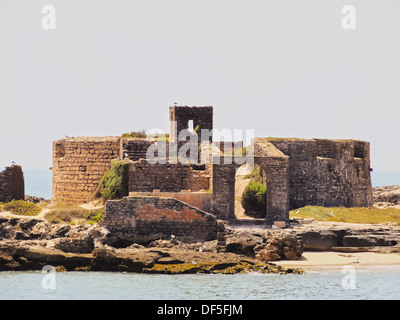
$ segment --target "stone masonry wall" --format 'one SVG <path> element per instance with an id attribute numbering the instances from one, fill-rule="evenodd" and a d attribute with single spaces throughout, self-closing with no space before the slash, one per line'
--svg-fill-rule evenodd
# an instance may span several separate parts
<path id="1" fill-rule="evenodd" d="M 169 137 L 171 141 L 178 141 L 178 136 L 181 130 L 188 129 L 188 124 L 191 119 L 193 122 L 193 130 L 197 127 L 199 128 L 199 133 L 201 133 L 201 129 L 213 130 L 213 106 L 198 107 L 178 106 L 169 107 L 170 133 Z M 212 137 L 208 137 L 208 141 L 212 142 Z M 199 145 L 201 140 L 202 140 L 200 136 L 199 141 Z"/>
<path id="2" fill-rule="evenodd" d="M 90 201 L 94 192 L 103 176 L 111 167 L 111 160 L 118 158 L 120 151 L 120 142 L 118 137 L 81 137 L 77 138 L 67 138 L 53 142 L 53 174 L 52 203 L 59 203 L 63 202 L 74 203 L 84 203 Z"/>
<path id="3" fill-rule="evenodd" d="M 372 188 L 370 174 L 370 164 L 369 143 L 364 141 L 348 140 L 308 139 L 301 140 L 297 139 L 274 139 L 270 141 L 277 148 L 290 158 L 289 178 L 290 182 L 290 210 L 308 205 L 330 206 L 361 207 L 369 207 L 373 205 Z"/>
<path id="4" fill-rule="evenodd" d="M 213 184 L 213 197 L 211 201 L 210 200 L 211 213 L 215 214 L 218 218 L 226 220 L 229 219 L 235 219 L 235 178 L 236 168 L 235 164 L 225 164 L 225 159 L 221 157 L 221 163 L 219 164 L 214 163 L 212 168 Z"/>
<path id="5" fill-rule="evenodd" d="M 271 224 L 275 221 L 289 221 L 289 158 L 286 156 L 278 156 L 276 157 L 255 157 L 254 162 L 259 165 L 263 171 L 263 184 L 267 186 L 266 195 L 266 219 L 268 224 Z"/>
<path id="6" fill-rule="evenodd" d="M 173 236 L 180 240 L 192 242 L 213 240 L 217 238 L 217 221 L 214 216 L 178 200 L 172 198 L 150 197 L 126 197 L 121 200 L 107 201 L 106 206 L 105 213 L 102 225 L 110 231 L 112 237 L 119 237 L 122 239 L 137 242 L 145 242 L 157 239 L 169 239 Z"/>
<path id="7" fill-rule="evenodd" d="M 151 192 L 151 196 L 158 197 L 169 198 L 173 198 L 188 204 L 201 210 L 210 213 L 214 214 L 213 211 L 213 207 L 211 206 L 213 197 L 213 193 L 203 192 L 160 192 L 156 191 L 152 193 Z M 133 197 L 144 196 L 149 196 L 149 194 L 147 193 L 133 192 L 128 195 Z"/>
<path id="8" fill-rule="evenodd" d="M 158 164 L 160 163 L 152 164 L 143 158 L 142 160 L 132 163 L 130 167 L 129 188 L 129 192 L 153 192 L 153 190 L 159 190 L 162 192 L 179 192 L 183 190 L 190 190 L 194 192 L 202 190 L 208 190 L 210 187 L 210 173 L 206 170 L 194 170 L 199 166 L 192 166 L 189 164 L 175 163 L 177 164 Z"/>
<path id="9" fill-rule="evenodd" d="M 134 139 L 122 138 L 121 141 L 120 155 L 120 159 L 128 159 L 133 161 L 137 161 L 141 159 L 146 159 L 146 154 L 149 147 L 155 143 L 155 141 L 151 141 L 143 139 Z"/>
<path id="10" fill-rule="evenodd" d="M 212 213 L 220 219 L 235 219 L 235 181 L 236 165 L 231 163 L 229 164 L 224 164 L 225 157 L 219 157 L 221 164 L 212 164 L 211 170 L 205 170 L 209 167 L 204 166 L 204 170 L 194 170 L 192 166 L 198 168 L 199 165 L 181 164 L 150 164 L 145 159 L 131 164 L 130 171 L 130 184 L 129 188 L 130 194 L 141 193 L 153 193 L 154 196 L 158 196 L 161 192 L 164 196 L 169 193 L 171 197 L 185 201 L 193 205 L 199 205 L 204 211 Z M 178 193 L 189 190 L 193 192 L 183 192 L 181 196 Z M 207 191 L 200 195 L 199 191 Z"/>
<path id="11" fill-rule="evenodd" d="M 24 178 L 23 173 L 21 166 L 15 165 L 9 166 L 11 167 L 6 167 L 4 171 L 0 172 L 0 202 L 6 203 L 12 201 L 13 199 L 18 200 L 23 200 L 25 196 L 24 182 Z"/>

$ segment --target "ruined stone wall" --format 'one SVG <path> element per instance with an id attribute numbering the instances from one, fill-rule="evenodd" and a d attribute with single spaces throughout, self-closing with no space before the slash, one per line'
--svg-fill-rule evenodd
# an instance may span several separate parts
<path id="1" fill-rule="evenodd" d="M 254 162 L 260 166 L 263 172 L 263 184 L 266 185 L 266 219 L 268 224 L 271 224 L 275 221 L 289 221 L 289 158 L 286 156 L 278 156 L 276 157 L 255 157 Z"/>
<path id="2" fill-rule="evenodd" d="M 80 137 L 78 138 L 69 138 L 63 139 L 53 142 L 53 168 L 52 203 L 59 203 L 63 202 L 74 203 L 84 203 L 91 200 L 94 192 L 103 176 L 111 167 L 111 160 L 118 158 L 120 151 L 120 141 L 118 137 Z"/>
<path id="3" fill-rule="evenodd" d="M 131 164 L 130 173 L 130 195 L 146 192 L 158 197 L 171 197 L 185 202 L 215 215 L 220 219 L 231 219 L 235 218 L 235 180 L 236 164 L 224 164 L 224 157 L 219 158 L 220 164 L 213 164 L 211 172 L 206 165 L 201 166 L 186 164 L 150 164 L 145 160 Z M 197 168 L 201 167 L 205 170 L 195 170 L 193 167 Z M 193 192 L 187 192 L 188 189 Z M 207 191 L 205 192 L 196 192 L 198 191 Z"/>
<path id="4" fill-rule="evenodd" d="M 170 132 L 169 136 L 171 141 L 178 141 L 178 136 L 181 131 L 188 128 L 188 124 L 190 120 L 193 121 L 193 130 L 197 127 L 199 128 L 199 134 L 201 134 L 201 129 L 207 129 L 211 131 L 213 128 L 213 106 L 198 107 L 178 106 L 174 106 L 169 108 Z M 212 142 L 212 137 L 208 137 L 206 140 Z M 202 139 L 199 136 L 199 144 Z"/>
<path id="5" fill-rule="evenodd" d="M 181 201 L 208 213 L 213 213 L 213 207 L 211 206 L 213 197 L 213 194 L 208 192 L 163 192 L 155 191 L 150 195 L 155 197 L 172 198 Z M 149 193 L 131 192 L 129 196 L 137 197 L 144 196 L 149 196 Z"/>
<path id="6" fill-rule="evenodd" d="M 107 201 L 104 218 L 101 225 L 110 230 L 112 236 L 119 237 L 136 242 L 146 242 L 157 239 L 171 239 L 172 234 L 179 240 L 192 242 L 213 240 L 217 238 L 217 221 L 214 216 L 178 200 L 172 198 L 150 197 L 126 197 L 121 200 Z"/>
<path id="7" fill-rule="evenodd" d="M 23 200 L 25 196 L 25 188 L 23 172 L 21 166 L 16 165 L 12 165 L 11 167 L 6 167 L 4 171 L 0 172 L 0 202 L 6 203 L 12 201 L 13 199 L 18 200 Z"/>
<path id="8" fill-rule="evenodd" d="M 206 170 L 194 170 L 199 166 L 189 164 L 175 163 L 159 164 L 161 163 L 151 164 L 147 160 L 143 159 L 139 161 L 131 164 L 130 168 L 129 187 L 129 192 L 152 192 L 156 189 L 162 192 L 179 192 L 183 190 L 190 190 L 194 192 L 202 190 L 208 190 L 210 187 L 210 173 Z"/>
<path id="9" fill-rule="evenodd" d="M 236 164 L 226 164 L 225 158 L 221 156 L 219 164 L 213 163 L 212 175 L 213 179 L 213 196 L 212 201 L 210 201 L 211 212 L 217 216 L 221 219 L 235 219 L 235 182 Z"/>
<path id="10" fill-rule="evenodd" d="M 271 143 L 286 155 L 290 157 L 289 179 L 290 183 L 290 210 L 308 205 L 354 207 L 352 206 L 368 207 L 372 206 L 372 188 L 370 174 L 369 142 L 348 140 L 308 139 L 272 139 Z"/>
<path id="11" fill-rule="evenodd" d="M 121 141 L 120 155 L 120 159 L 128 159 L 133 161 L 137 161 L 141 159 L 146 159 L 146 154 L 149 147 L 155 143 L 155 141 L 151 141 L 143 139 L 134 139 L 122 138 Z"/>

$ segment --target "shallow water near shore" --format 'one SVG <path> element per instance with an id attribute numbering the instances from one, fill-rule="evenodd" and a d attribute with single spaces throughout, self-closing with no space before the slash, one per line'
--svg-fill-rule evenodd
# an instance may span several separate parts
<path id="1" fill-rule="evenodd" d="M 346 277 L 350 273 L 342 273 L 341 269 L 328 269 L 324 271 L 310 271 L 303 275 L 251 274 L 221 275 L 206 275 L 202 274 L 188 275 L 154 275 L 104 272 L 66 272 L 51 274 L 46 274 L 39 272 L 0 272 L 0 300 L 34 300 L 38 299 L 47 300 L 83 300 L 87 299 L 106 300 L 225 300 L 307 299 L 340 300 L 352 299 L 356 300 L 365 299 L 400 299 L 400 266 L 382 266 L 380 267 L 355 268 L 353 287 L 346 288 Z M 54 276 L 51 283 L 47 281 L 49 276 Z"/>

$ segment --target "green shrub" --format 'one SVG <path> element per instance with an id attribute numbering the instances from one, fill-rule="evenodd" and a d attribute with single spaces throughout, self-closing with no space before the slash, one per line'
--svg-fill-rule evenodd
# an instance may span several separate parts
<path id="1" fill-rule="evenodd" d="M 265 218 L 266 210 L 266 186 L 258 182 L 254 181 L 250 181 L 244 190 L 242 195 L 241 202 L 246 214 L 253 217 L 258 218 Z"/>
<path id="2" fill-rule="evenodd" d="M 3 208 L 7 211 L 9 211 L 15 214 L 20 215 L 34 216 L 39 214 L 42 210 L 40 207 L 31 202 L 27 202 L 23 200 L 13 200 L 10 202 L 2 205 Z"/>
<path id="3" fill-rule="evenodd" d="M 91 214 L 90 214 L 88 219 L 89 219 L 88 223 L 99 223 L 103 220 L 104 210 L 105 209 L 99 209 L 97 210 L 92 210 Z"/>
<path id="4" fill-rule="evenodd" d="M 120 199 L 125 196 L 129 195 L 129 161 L 121 160 L 113 160 L 112 163 L 111 169 L 106 173 L 100 182 L 98 188 L 96 189 L 94 197 L 103 199 L 103 201 L 115 199 Z"/>
<path id="5" fill-rule="evenodd" d="M 4 206 L 4 205 L 1 201 L 0 204 L 0 212 L 1 212 L 5 211 Z"/>

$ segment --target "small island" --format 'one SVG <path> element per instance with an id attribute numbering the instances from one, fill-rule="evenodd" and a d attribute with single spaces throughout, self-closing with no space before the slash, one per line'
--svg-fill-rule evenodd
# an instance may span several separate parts
<path id="1" fill-rule="evenodd" d="M 24 195 L 23 169 L 14 163 L 0 174 L 0 271 L 42 270 L 43 266 L 53 266 L 56 271 L 105 271 L 168 274 L 207 273 L 229 274 L 255 272 L 285 274 L 301 274 L 308 269 L 318 267 L 334 267 L 346 265 L 400 264 L 400 205 L 400 188 L 396 186 L 371 188 L 369 142 L 355 140 L 307 139 L 291 138 L 253 138 L 250 145 L 245 146 L 243 141 L 214 141 L 209 131 L 213 129 L 213 107 L 174 106 L 169 108 L 170 132 L 149 135 L 144 131 L 131 132 L 118 137 L 69 137 L 53 142 L 53 190 L 51 200 Z"/>

